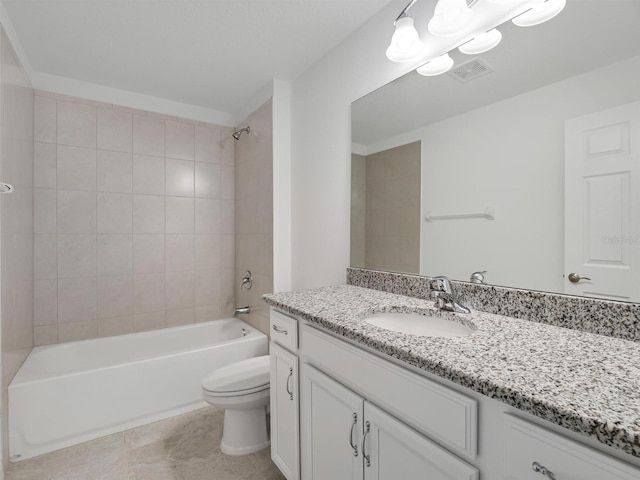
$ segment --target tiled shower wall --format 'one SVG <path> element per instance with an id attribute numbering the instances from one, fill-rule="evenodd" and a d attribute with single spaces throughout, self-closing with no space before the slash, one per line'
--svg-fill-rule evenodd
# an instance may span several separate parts
<path id="1" fill-rule="evenodd" d="M 0 181 L 13 184 L 14 192 L 0 196 L 1 287 L 2 387 L 2 413 L 7 412 L 7 387 L 33 345 L 33 193 L 32 185 L 33 165 L 33 89 L 3 29 L 0 31 Z M 8 457 L 6 418 L 2 418 L 2 456 L 5 466 Z M 0 479 L 2 474 L 0 466 Z"/>
<path id="2" fill-rule="evenodd" d="M 236 256 L 235 295 L 237 306 L 251 306 L 251 313 L 247 316 L 238 316 L 265 333 L 269 332 L 269 307 L 261 300 L 262 294 L 273 292 L 273 151 L 272 104 L 271 99 L 253 112 L 239 127 L 251 126 L 251 133 L 242 135 L 236 143 Z M 249 290 L 240 288 L 242 278 L 249 269 L 253 276 L 253 287 Z"/>
<path id="3" fill-rule="evenodd" d="M 121 107 L 35 91 L 34 185 L 35 271 L 34 317 L 35 344 L 39 345 L 140 331 L 225 317 L 233 313 L 234 244 L 234 142 L 231 128 L 194 122 Z"/>

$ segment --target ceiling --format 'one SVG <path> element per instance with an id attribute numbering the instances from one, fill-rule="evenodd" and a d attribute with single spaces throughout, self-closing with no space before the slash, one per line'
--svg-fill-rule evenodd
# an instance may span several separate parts
<path id="1" fill-rule="evenodd" d="M 291 81 L 331 50 L 391 0 L 3 0 L 6 11 L 34 72 L 74 79 L 230 113 L 237 111 L 273 78 Z"/>
<path id="2" fill-rule="evenodd" d="M 568 0 L 566 8 L 555 18 L 541 25 L 522 28 L 507 22 L 498 28 L 503 34 L 502 42 L 494 49 L 477 57 L 491 68 L 492 72 L 463 83 L 447 75 L 424 77 L 412 72 L 355 102 L 352 108 L 352 141 L 362 146 L 381 145 L 385 140 L 420 127 L 583 73 L 640 54 L 640 0 Z M 474 58 L 454 51 L 452 57 L 457 65 Z"/>

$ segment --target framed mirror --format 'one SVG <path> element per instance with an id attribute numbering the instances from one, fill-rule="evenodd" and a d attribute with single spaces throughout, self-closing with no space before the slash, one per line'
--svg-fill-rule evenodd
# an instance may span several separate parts
<path id="1" fill-rule="evenodd" d="M 500 27 L 504 39 L 495 49 L 474 57 L 451 51 L 455 64 L 450 73 L 428 78 L 412 72 L 352 103 L 352 266 L 429 275 L 446 275 L 457 280 L 469 281 L 473 273 L 486 271 L 484 281 L 490 284 L 640 303 L 640 75 L 640 3 L 636 0 L 568 0 L 566 9 L 552 21 L 533 27 L 520 28 L 508 22 Z"/>

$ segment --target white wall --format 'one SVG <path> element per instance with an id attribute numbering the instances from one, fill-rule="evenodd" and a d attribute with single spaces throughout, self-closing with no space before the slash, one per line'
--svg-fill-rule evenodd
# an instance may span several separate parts
<path id="1" fill-rule="evenodd" d="M 351 144 L 350 106 L 351 102 L 409 71 L 411 66 L 391 63 L 384 54 L 393 29 L 393 20 L 406 4 L 405 0 L 394 0 L 332 52 L 297 79 L 292 86 L 292 288 L 300 289 L 345 282 L 345 269 L 349 265 L 350 205 L 350 166 Z"/>

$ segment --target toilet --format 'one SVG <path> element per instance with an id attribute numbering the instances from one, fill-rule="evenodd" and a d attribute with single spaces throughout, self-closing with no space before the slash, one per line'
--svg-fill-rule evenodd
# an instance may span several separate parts
<path id="1" fill-rule="evenodd" d="M 213 406 L 225 409 L 222 441 L 220 447 L 223 453 L 230 455 L 241 455 L 256 452 L 265 448 L 270 444 L 268 429 L 267 407 L 269 403 L 269 356 L 265 355 L 244 360 L 217 369 L 204 379 L 202 383 L 204 400 Z"/>

